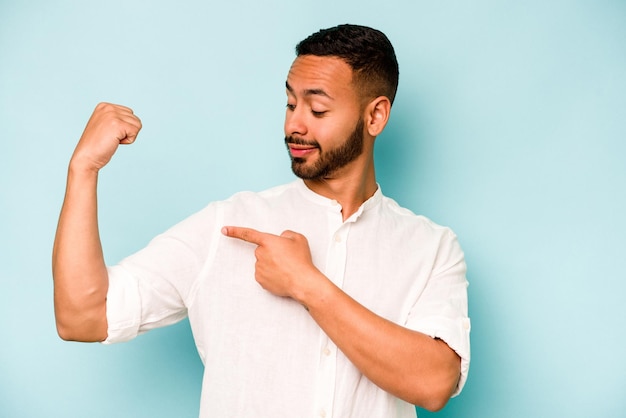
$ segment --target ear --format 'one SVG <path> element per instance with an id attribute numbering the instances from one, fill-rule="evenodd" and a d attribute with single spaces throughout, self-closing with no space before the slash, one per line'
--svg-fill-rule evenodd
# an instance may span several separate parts
<path id="1" fill-rule="evenodd" d="M 373 137 L 377 137 L 384 129 L 389 119 L 391 107 L 391 102 L 386 96 L 379 96 L 370 102 L 367 106 L 365 112 L 366 127 L 369 134 Z"/>

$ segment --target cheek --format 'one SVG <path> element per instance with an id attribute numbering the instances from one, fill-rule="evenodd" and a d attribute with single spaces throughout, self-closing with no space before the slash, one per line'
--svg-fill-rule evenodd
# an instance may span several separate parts
<path id="1" fill-rule="evenodd" d="M 354 123 L 350 120 L 328 120 L 323 123 L 318 124 L 318 126 L 312 130 L 312 132 L 317 140 L 322 144 L 330 144 L 333 146 L 344 142 L 352 133 L 356 124 L 356 120 Z"/>

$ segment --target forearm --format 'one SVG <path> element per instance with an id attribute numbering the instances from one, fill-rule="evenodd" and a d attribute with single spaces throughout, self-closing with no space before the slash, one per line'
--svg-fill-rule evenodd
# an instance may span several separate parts
<path id="1" fill-rule="evenodd" d="M 108 279 L 99 236 L 97 214 L 97 180 L 98 174 L 96 170 L 82 169 L 70 164 L 65 198 L 59 220 L 53 251 L 54 303 L 58 334 L 64 339 L 82 341 L 103 341 L 107 335 L 106 310 L 106 295 L 108 288 Z"/>
<path id="2" fill-rule="evenodd" d="M 308 308 L 311 315 L 325 332 L 360 371 L 373 382 L 383 389 L 408 402 L 432 410 L 437 410 L 443 407 L 455 389 L 460 375 L 460 358 L 444 342 L 400 326 L 377 315 L 355 301 L 328 280 L 318 281 L 323 284 L 302 298 L 301 302 Z"/>

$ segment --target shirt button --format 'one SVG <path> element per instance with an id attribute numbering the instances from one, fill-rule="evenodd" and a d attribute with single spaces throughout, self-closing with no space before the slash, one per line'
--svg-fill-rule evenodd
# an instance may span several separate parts
<path id="1" fill-rule="evenodd" d="M 325 410 L 323 409 L 322 408 L 319 412 L 319 416 L 322 418 L 325 418 L 326 416 L 327 415 Z"/>
<path id="2" fill-rule="evenodd" d="M 337 234 L 335 234 L 334 239 L 334 240 L 336 243 L 340 243 L 342 240 L 342 239 L 341 235 Z"/>
<path id="3" fill-rule="evenodd" d="M 331 352 L 330 348 L 326 347 L 325 349 L 324 347 L 323 353 L 325 356 L 329 356 L 331 353 Z"/>

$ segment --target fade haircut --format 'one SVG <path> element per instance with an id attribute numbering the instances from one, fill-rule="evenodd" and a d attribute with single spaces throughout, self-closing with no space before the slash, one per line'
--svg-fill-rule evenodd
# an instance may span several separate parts
<path id="1" fill-rule="evenodd" d="M 349 65 L 353 72 L 353 82 L 363 100 L 370 100 L 380 96 L 386 96 L 393 104 L 398 84 L 399 72 L 398 65 L 393 46 L 385 34 L 378 30 L 369 27 L 349 24 L 345 24 L 322 30 L 309 36 L 296 46 L 296 56 L 308 55 L 336 57 L 341 59 Z"/>

